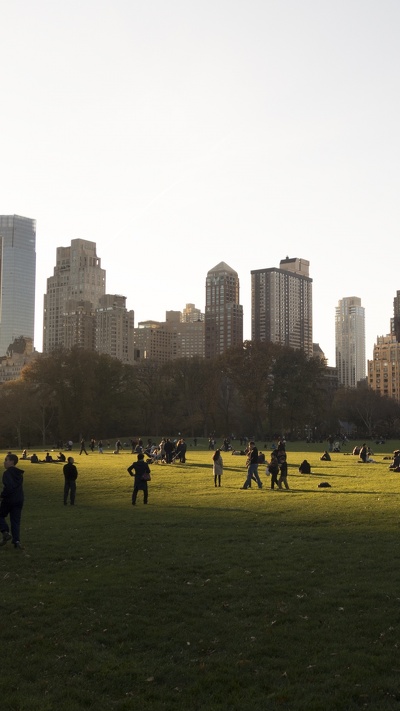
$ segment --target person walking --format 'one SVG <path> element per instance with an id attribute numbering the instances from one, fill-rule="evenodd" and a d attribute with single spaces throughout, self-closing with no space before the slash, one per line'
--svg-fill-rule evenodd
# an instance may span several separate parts
<path id="1" fill-rule="evenodd" d="M 85 452 L 86 455 L 88 455 L 87 450 L 86 452 L 85 441 L 83 437 L 80 442 L 80 451 L 79 453 L 81 456 L 82 452 Z"/>
<path id="2" fill-rule="evenodd" d="M 271 487 L 272 491 L 275 487 L 275 483 L 279 489 L 278 477 L 279 471 L 279 464 L 278 459 L 276 455 L 277 451 L 275 450 L 271 455 L 271 459 L 269 464 L 267 468 L 267 472 L 271 475 Z"/>
<path id="3" fill-rule="evenodd" d="M 213 455 L 213 467 L 214 483 L 216 488 L 218 483 L 219 488 L 221 485 L 221 477 L 223 473 L 223 460 L 221 454 L 220 449 L 217 449 Z"/>
<path id="4" fill-rule="evenodd" d="M 73 457 L 68 457 L 67 462 L 63 468 L 63 472 L 65 481 L 64 486 L 64 505 L 67 505 L 68 499 L 68 494 L 70 499 L 70 505 L 75 505 L 76 487 L 76 482 L 78 475 L 77 467 L 75 466 Z"/>
<path id="5" fill-rule="evenodd" d="M 245 489 L 251 488 L 251 483 L 253 479 L 257 484 L 259 489 L 262 489 L 262 485 L 263 486 L 258 474 L 258 450 L 256 446 L 254 441 L 249 442 L 249 448 L 247 464 L 248 466 L 247 473 L 247 477 L 244 485 L 240 488 Z"/>
<path id="6" fill-rule="evenodd" d="M 20 526 L 22 510 L 24 501 L 23 482 L 23 478 L 24 470 L 17 468 L 18 456 L 10 452 L 5 456 L 4 465 L 5 470 L 2 477 L 3 489 L 0 495 L 0 531 L 2 538 L 0 542 L 1 547 L 11 540 L 16 549 L 21 549 L 20 536 Z M 9 515 L 10 519 L 11 535 L 9 527 L 5 519 Z"/>
<path id="7" fill-rule="evenodd" d="M 140 490 L 142 490 L 144 495 L 144 504 L 148 504 L 148 483 L 151 479 L 151 474 L 149 466 L 144 460 L 144 455 L 141 451 L 137 456 L 137 461 L 132 464 L 127 470 L 130 475 L 134 477 L 134 486 L 132 494 L 132 505 L 136 504 L 137 495 Z"/>
<path id="8" fill-rule="evenodd" d="M 285 455 L 285 459 L 281 459 L 279 463 L 280 475 L 278 481 L 278 485 L 279 489 L 282 489 L 282 484 L 288 491 L 289 487 L 287 480 L 288 468 L 286 456 Z"/>

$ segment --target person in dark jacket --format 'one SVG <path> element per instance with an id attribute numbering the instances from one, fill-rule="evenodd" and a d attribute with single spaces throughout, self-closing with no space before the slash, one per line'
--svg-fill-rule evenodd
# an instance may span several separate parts
<path id="1" fill-rule="evenodd" d="M 2 536 L 0 543 L 1 546 L 12 540 L 15 548 L 21 548 L 20 537 L 20 526 L 22 510 L 24 501 L 23 482 L 23 477 L 24 471 L 16 467 L 18 460 L 18 456 L 9 452 L 6 456 L 4 462 L 5 470 L 2 477 L 3 489 L 0 495 L 0 532 Z M 5 519 L 9 514 L 10 520 L 11 534 L 10 534 L 8 525 Z"/>
<path id="2" fill-rule="evenodd" d="M 254 441 L 251 441 L 249 445 L 247 464 L 247 477 L 244 485 L 240 488 L 245 489 L 251 488 L 252 479 L 257 483 L 259 489 L 262 489 L 262 483 L 259 477 L 258 472 L 258 450 L 256 446 Z"/>
<path id="3" fill-rule="evenodd" d="M 173 454 L 175 450 L 175 446 L 173 442 L 171 442 L 170 438 L 167 438 L 164 444 L 164 448 L 166 461 L 167 464 L 170 464 L 172 461 Z"/>
<path id="4" fill-rule="evenodd" d="M 138 491 L 142 490 L 144 494 L 144 504 L 147 504 L 148 500 L 148 480 L 150 480 L 150 469 L 148 464 L 144 460 L 144 454 L 140 452 L 137 456 L 137 461 L 132 464 L 127 470 L 131 476 L 134 476 L 134 486 L 132 496 L 132 505 L 135 505 L 137 497 Z"/>
<path id="5" fill-rule="evenodd" d="M 70 498 L 70 505 L 75 505 L 76 487 L 76 482 L 78 475 L 77 467 L 75 466 L 73 457 L 68 457 L 67 462 L 63 467 L 64 481 L 64 505 L 67 505 L 68 499 L 68 493 Z"/>
<path id="6" fill-rule="evenodd" d="M 176 449 L 174 459 L 178 459 L 180 463 L 185 463 L 186 461 L 186 457 L 187 445 L 184 439 L 180 438 L 176 446 Z"/>
<path id="7" fill-rule="evenodd" d="M 271 476 L 271 489 L 274 490 L 276 484 L 280 489 L 278 480 L 279 468 L 279 462 L 277 456 L 277 450 L 274 450 L 271 455 L 271 459 L 269 465 L 268 463 L 267 471 Z"/>

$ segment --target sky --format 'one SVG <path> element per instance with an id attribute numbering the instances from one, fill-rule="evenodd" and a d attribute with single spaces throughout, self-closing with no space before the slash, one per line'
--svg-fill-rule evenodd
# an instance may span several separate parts
<path id="1" fill-rule="evenodd" d="M 106 292 L 126 295 L 128 309 L 135 310 L 135 324 L 148 319 L 164 321 L 166 310 L 182 310 L 188 302 L 205 311 L 205 274 L 223 260 L 238 273 L 244 316 L 244 338 L 251 339 L 251 269 L 278 267 L 281 259 L 298 257 L 309 261 L 313 285 L 313 338 L 335 366 L 335 308 L 342 297 L 358 296 L 365 309 L 367 359 L 372 359 L 377 336 L 389 334 L 394 298 L 400 287 L 398 255 L 400 216 L 400 42 L 400 3 L 396 0 L 111 0 L 70 0 L 65 4 L 48 0 L 15 0 L 1 3 L 0 214 L 17 214 L 37 220 L 37 255 L 35 348 L 42 350 L 43 294 L 56 262 L 56 249 L 78 238 L 94 241 L 106 275 Z"/>

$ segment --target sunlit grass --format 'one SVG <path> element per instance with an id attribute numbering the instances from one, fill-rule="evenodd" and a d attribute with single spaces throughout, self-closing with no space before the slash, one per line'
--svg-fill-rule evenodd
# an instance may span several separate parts
<path id="1" fill-rule="evenodd" d="M 332 462 L 318 461 L 325 445 L 294 451 L 294 445 L 288 445 L 289 491 L 271 491 L 262 466 L 263 490 L 241 491 L 245 475 L 245 458 L 225 453 L 222 488 L 214 488 L 210 452 L 190 447 L 187 465 L 153 466 L 148 505 L 131 506 L 132 479 L 125 470 L 134 458 L 129 453 L 75 456 L 79 472 L 76 507 L 63 506 L 62 464 L 24 464 L 26 501 L 22 523 L 23 553 L 6 546 L 0 550 L 2 630 L 6 651 L 1 685 L 8 707 L 19 711 L 83 709 L 200 709 L 218 711 L 233 709 L 393 709 L 399 701 L 399 534 L 400 475 L 389 472 L 387 457 L 397 445 L 390 442 L 375 453 L 376 464 L 359 465 L 357 456 L 332 453 Z M 299 475 L 298 466 L 305 457 L 312 463 L 312 475 Z M 330 489 L 317 488 L 322 480 L 331 483 Z"/>

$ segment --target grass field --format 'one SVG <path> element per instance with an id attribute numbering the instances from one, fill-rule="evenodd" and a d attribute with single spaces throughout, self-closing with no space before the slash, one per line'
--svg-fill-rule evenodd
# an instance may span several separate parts
<path id="1" fill-rule="evenodd" d="M 399 444 L 391 441 L 374 449 L 377 463 L 364 465 L 346 453 L 333 454 L 331 463 L 318 461 L 325 445 L 287 445 L 290 491 L 271 491 L 262 466 L 263 489 L 240 490 L 245 478 L 245 458 L 224 454 L 223 487 L 214 489 L 210 451 L 189 447 L 186 465 L 152 466 L 148 506 L 143 506 L 140 492 L 136 508 L 131 506 L 132 482 L 125 468 L 135 459 L 130 453 L 74 455 L 79 471 L 76 507 L 64 507 L 62 465 L 19 463 L 25 471 L 25 500 L 21 539 L 25 549 L 19 553 L 9 544 L 0 549 L 2 662 L 1 684 L 3 705 L 12 711 L 78 711 L 85 709 L 156 711 L 303 710 L 399 709 L 400 702 L 400 545 L 399 530 L 400 474 L 389 472 L 387 457 Z M 300 475 L 297 468 L 304 457 L 312 463 L 312 475 Z M 329 481 L 331 489 L 318 489 L 321 481 Z"/>

